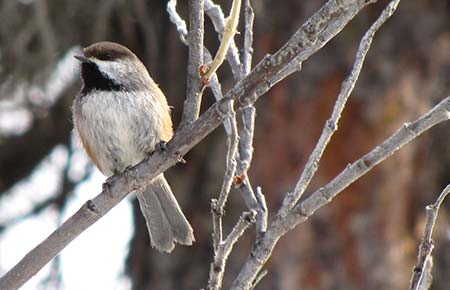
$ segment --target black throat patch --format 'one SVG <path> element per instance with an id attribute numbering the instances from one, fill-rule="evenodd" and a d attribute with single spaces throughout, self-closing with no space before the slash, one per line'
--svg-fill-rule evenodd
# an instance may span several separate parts
<path id="1" fill-rule="evenodd" d="M 81 64 L 81 74 L 84 84 L 81 93 L 82 97 L 87 94 L 93 90 L 108 91 L 119 91 L 123 89 L 123 87 L 117 84 L 110 79 L 103 75 L 99 70 L 97 64 L 85 62 Z"/>

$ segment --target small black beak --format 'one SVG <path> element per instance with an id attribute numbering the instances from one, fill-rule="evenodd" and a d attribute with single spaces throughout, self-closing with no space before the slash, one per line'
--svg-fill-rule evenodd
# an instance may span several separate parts
<path id="1" fill-rule="evenodd" d="M 88 63 L 91 61 L 83 55 L 74 55 L 74 59 L 75 58 L 82 63 Z"/>

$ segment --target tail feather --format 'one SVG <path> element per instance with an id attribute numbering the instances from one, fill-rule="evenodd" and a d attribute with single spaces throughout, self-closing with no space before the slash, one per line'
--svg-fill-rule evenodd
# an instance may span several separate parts
<path id="1" fill-rule="evenodd" d="M 191 245 L 194 240 L 193 231 L 189 223 L 183 214 L 168 184 L 163 175 L 160 175 L 149 184 L 145 190 L 137 192 L 137 196 L 141 210 L 145 218 L 152 245 L 160 251 L 171 252 L 175 246 L 175 242 L 187 245 Z"/>
<path id="2" fill-rule="evenodd" d="M 137 196 L 141 210 L 144 216 L 151 241 L 152 246 L 156 248 L 161 251 L 169 252 L 173 250 L 174 244 L 171 231 L 171 227 L 164 213 L 160 203 L 156 195 L 152 192 L 145 191 L 145 192 L 138 191 Z"/>

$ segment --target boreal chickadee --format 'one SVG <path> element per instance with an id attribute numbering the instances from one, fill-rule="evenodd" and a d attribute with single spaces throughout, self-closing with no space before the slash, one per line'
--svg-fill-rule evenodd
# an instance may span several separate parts
<path id="1" fill-rule="evenodd" d="M 80 94 L 76 97 L 73 106 L 73 119 L 75 128 L 87 153 L 93 162 L 103 174 L 109 177 L 115 174 L 123 172 L 127 166 L 135 165 L 145 158 L 148 154 L 155 150 L 155 146 L 162 141 L 169 141 L 173 134 L 172 124 L 169 107 L 165 96 L 150 76 L 142 62 L 127 48 L 116 43 L 108 42 L 98 42 L 84 49 L 82 55 L 76 57 L 81 63 L 81 76 L 84 84 Z M 194 242 L 193 230 L 181 210 L 165 177 L 161 174 L 145 187 L 137 191 L 137 196 L 141 210 L 145 218 L 152 246 L 160 251 L 171 252 L 176 243 L 190 245 Z"/>

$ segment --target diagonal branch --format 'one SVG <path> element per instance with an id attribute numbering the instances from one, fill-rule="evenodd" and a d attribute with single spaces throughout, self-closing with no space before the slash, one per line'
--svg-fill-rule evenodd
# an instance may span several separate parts
<path id="1" fill-rule="evenodd" d="M 396 0 L 391 2 L 383 11 L 377 20 L 373 23 L 360 42 L 353 68 L 349 76 L 344 81 L 339 95 L 334 106 L 330 119 L 328 119 L 323 129 L 321 136 L 307 162 L 300 178 L 297 183 L 293 192 L 286 195 L 280 214 L 283 215 L 287 214 L 287 211 L 294 207 L 305 191 L 319 166 L 319 162 L 332 136 L 338 130 L 338 123 L 347 101 L 351 94 L 359 77 L 366 56 L 370 48 L 376 32 L 394 13 L 398 5 L 400 0 Z"/>
<path id="2" fill-rule="evenodd" d="M 218 101 L 195 121 L 191 124 L 187 124 L 177 131 L 174 137 L 167 145 L 168 151 L 154 154 L 135 166 L 114 178 L 111 183 L 105 184 L 103 191 L 92 200 L 87 201 L 80 209 L 57 229 L 46 239 L 30 252 L 14 267 L 0 279 L 0 290 L 16 289 L 20 287 L 81 233 L 97 221 L 122 200 L 131 192 L 144 186 L 147 182 L 177 163 L 180 157 L 184 155 L 223 122 L 228 115 L 228 103 L 235 99 L 235 108 L 239 109 L 248 104 L 255 102 L 261 94 L 268 90 L 274 84 L 266 82 L 276 76 L 279 71 L 294 60 L 305 60 L 331 39 L 335 35 L 364 7 L 371 2 L 365 1 L 346 1 L 330 0 L 306 22 L 282 48 L 272 56 L 267 56 L 251 71 L 249 75 L 236 84 L 222 99 Z M 273 227 L 279 235 L 267 234 L 257 248 L 266 249 L 265 255 L 269 255 L 282 232 L 281 227 Z M 250 263 L 254 262 L 256 258 L 259 269 L 267 258 L 259 260 L 259 256 L 254 256 Z M 246 285 L 250 285 L 258 271 L 246 277 L 252 278 Z"/>
<path id="3" fill-rule="evenodd" d="M 297 65 L 307 59 L 321 48 L 346 26 L 345 25 L 357 15 L 359 11 L 373 1 L 348 1 L 330 0 L 325 4 L 297 30 L 287 43 L 273 55 L 267 54 L 252 70 L 249 75 L 243 79 L 227 93 L 225 97 L 236 97 L 238 102 L 244 103 L 252 103 L 260 96 L 266 92 L 274 85 L 281 80 L 278 74 L 293 62 Z M 284 73 L 283 78 L 289 75 Z"/>
<path id="4" fill-rule="evenodd" d="M 269 226 L 265 235 L 256 243 L 251 255 L 245 263 L 239 275 L 236 279 L 231 289 L 249 289 L 257 274 L 270 256 L 279 239 L 290 230 L 294 228 L 299 224 L 304 222 L 317 210 L 330 202 L 337 194 L 341 192 L 347 187 L 390 156 L 423 133 L 436 125 L 448 120 L 450 116 L 450 95 L 428 112 L 412 123 L 406 123 L 393 135 L 366 155 L 350 165 L 329 183 L 312 194 L 306 199 L 293 208 L 291 212 L 286 216 L 277 215 Z"/>
<path id="5" fill-rule="evenodd" d="M 280 237 L 299 223 L 303 221 L 318 208 L 330 202 L 331 198 L 343 190 L 345 187 L 335 190 L 332 195 L 325 199 L 321 192 L 314 194 L 302 204 L 295 206 L 318 168 L 318 164 L 323 153 L 332 135 L 337 129 L 337 124 L 341 114 L 358 78 L 366 55 L 376 32 L 394 12 L 399 3 L 399 0 L 391 2 L 383 11 L 379 17 L 365 34 L 361 41 L 357 54 L 356 60 L 350 75 L 343 83 L 341 91 L 338 97 L 330 119 L 327 122 L 316 146 L 312 153 L 298 182 L 293 193 L 287 194 L 279 211 L 274 222 L 270 225 L 266 235 L 262 236 L 257 242 L 252 254 L 248 259 L 239 275 L 233 283 L 233 289 L 250 289 L 253 282 L 264 264 L 270 256 L 273 249 Z M 311 197 L 321 205 L 317 207 L 312 211 L 307 211 L 311 208 L 301 208 L 302 205 L 310 200 Z M 373 163 L 372 167 L 367 167 L 366 172 L 379 163 Z M 346 185 L 350 184 L 355 180 L 350 180 Z M 386 154 L 384 158 L 387 158 L 391 154 Z M 393 147 L 394 151 L 399 148 Z M 292 212 L 290 210 L 294 208 Z"/>

